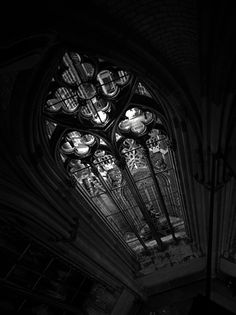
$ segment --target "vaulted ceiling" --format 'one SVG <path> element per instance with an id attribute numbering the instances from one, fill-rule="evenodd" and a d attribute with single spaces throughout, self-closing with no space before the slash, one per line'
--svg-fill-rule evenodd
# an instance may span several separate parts
<path id="1" fill-rule="evenodd" d="M 236 218 L 235 214 L 236 198 L 236 125 L 235 88 L 236 78 L 235 9 L 228 3 L 217 4 L 194 1 L 159 0 L 155 1 L 120 1 L 90 0 L 82 5 L 76 3 L 44 6 L 37 4 L 4 9 L 8 22 L 1 20 L 0 67 L 1 153 L 0 157 L 1 239 L 2 256 L 6 261 L 1 273 L 2 297 L 1 306 L 4 311 L 34 314 L 47 314 L 59 311 L 63 314 L 128 314 L 129 309 L 134 314 L 147 314 L 152 311 L 186 314 L 195 295 L 202 294 L 232 311 L 236 311 L 236 304 L 234 296 L 236 271 Z M 186 232 L 188 237 L 168 244 L 163 250 L 156 249 L 139 259 L 124 246 L 94 209 L 90 200 L 76 190 L 73 183 L 55 161 L 55 156 L 44 131 L 42 107 L 48 92 L 49 81 L 53 78 L 59 60 L 65 51 L 76 51 L 97 60 L 104 59 L 111 65 L 119 66 L 143 83 L 155 100 L 153 107 L 164 119 L 174 156 L 177 175 L 184 207 Z M 23 278 L 35 278 L 33 282 L 22 282 Z M 16 296 L 14 306 L 9 306 L 14 295 Z M 39 257 L 33 266 L 34 255 Z M 57 269 L 57 277 L 52 273 Z"/>

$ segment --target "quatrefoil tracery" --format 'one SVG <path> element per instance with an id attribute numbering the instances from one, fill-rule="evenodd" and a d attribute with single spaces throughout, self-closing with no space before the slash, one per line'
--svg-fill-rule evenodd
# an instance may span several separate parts
<path id="1" fill-rule="evenodd" d="M 61 145 L 61 149 L 62 153 L 67 154 L 74 154 L 80 157 L 84 157 L 88 155 L 90 153 L 91 149 L 95 144 L 96 140 L 94 136 L 89 134 L 82 135 L 82 134 L 76 131 L 72 131 L 67 134 L 62 141 Z"/>
<path id="2" fill-rule="evenodd" d="M 141 136 L 145 133 L 147 129 L 147 125 L 149 125 L 152 121 L 153 123 L 154 118 L 152 113 L 148 111 L 144 111 L 144 113 L 141 109 L 137 108 L 132 108 L 127 111 L 126 110 L 125 116 L 126 118 L 119 123 L 119 129 L 124 133 L 129 133 L 130 131 L 137 136 Z"/>
<path id="3" fill-rule="evenodd" d="M 62 112 L 65 114 L 70 114 L 77 113 L 83 118 L 91 120 L 93 124 L 103 126 L 107 124 L 109 120 L 109 114 L 111 110 L 111 102 L 130 81 L 130 76 L 127 72 L 114 67 L 103 69 L 97 69 L 95 64 L 86 59 L 84 62 L 84 56 L 81 56 L 77 53 L 66 53 L 63 58 L 63 63 L 58 68 L 57 73 L 52 81 L 53 88 L 48 95 L 45 108 L 49 112 L 53 113 Z"/>
<path id="4" fill-rule="evenodd" d="M 121 70 L 116 67 L 100 65 L 101 59 L 96 60 L 73 52 L 65 53 L 52 82 L 53 87 L 48 95 L 45 110 L 51 113 L 60 113 L 69 114 L 86 119 L 94 124 L 94 127 L 103 127 L 110 121 L 111 115 L 114 109 L 115 100 L 122 89 L 125 86 L 130 82 L 130 75 L 125 71 Z M 118 173 L 114 171 L 116 159 L 122 156 L 126 157 L 126 162 L 128 166 L 132 165 L 131 169 L 138 169 L 147 167 L 142 149 L 134 149 L 134 142 L 146 144 L 152 154 L 160 154 L 161 159 L 157 158 L 157 167 L 163 167 L 164 156 L 166 152 L 161 146 L 160 138 L 164 136 L 157 130 L 154 132 L 155 124 L 162 124 L 159 118 L 151 111 L 141 109 L 141 105 L 129 106 L 124 115 L 119 122 L 115 134 L 116 141 L 118 145 L 117 157 L 113 157 L 103 150 L 104 146 L 108 146 L 110 151 L 112 145 L 109 134 L 106 135 L 107 139 L 104 141 L 98 134 L 96 137 L 91 134 L 84 132 L 82 134 L 75 129 L 69 132 L 61 138 L 60 149 L 60 153 L 63 163 L 69 165 L 69 172 L 83 168 L 86 163 L 93 160 L 101 174 L 110 172 L 115 179 Z M 138 81 L 136 88 L 135 93 L 151 97 L 143 85 Z"/>

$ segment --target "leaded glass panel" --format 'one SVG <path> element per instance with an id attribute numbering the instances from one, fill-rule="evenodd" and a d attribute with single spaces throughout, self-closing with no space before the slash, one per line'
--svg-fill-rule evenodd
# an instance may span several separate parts
<path id="1" fill-rule="evenodd" d="M 63 56 L 51 81 L 43 110 L 46 131 L 51 144 L 55 149 L 55 156 L 58 164 L 63 166 L 67 176 L 75 181 L 77 193 L 83 195 L 103 217 L 114 233 L 136 253 L 154 246 L 161 248 L 163 242 L 179 236 L 183 237 L 185 233 L 183 215 L 184 207 L 176 171 L 173 162 L 173 153 L 170 148 L 170 140 L 161 114 L 157 112 L 154 105 L 155 101 L 145 84 L 139 80 L 131 73 L 100 58 L 83 54 L 68 51 Z M 144 100 L 146 105 L 141 105 Z"/>

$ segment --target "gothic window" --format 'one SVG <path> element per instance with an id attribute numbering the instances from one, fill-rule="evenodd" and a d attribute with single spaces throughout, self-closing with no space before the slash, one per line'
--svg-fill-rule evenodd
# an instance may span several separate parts
<path id="1" fill-rule="evenodd" d="M 163 113 L 158 112 L 155 98 L 144 83 L 134 74 L 99 58 L 76 52 L 68 51 L 62 57 L 51 80 L 43 106 L 44 123 L 47 136 L 57 164 L 74 183 L 76 192 L 91 202 L 98 213 L 104 217 L 106 223 L 127 249 L 139 254 L 142 250 L 155 246 L 162 248 L 163 244 L 177 238 L 186 236 L 186 223 L 184 219 L 185 210 L 176 169 L 175 156 L 170 144 L 171 140 Z"/>

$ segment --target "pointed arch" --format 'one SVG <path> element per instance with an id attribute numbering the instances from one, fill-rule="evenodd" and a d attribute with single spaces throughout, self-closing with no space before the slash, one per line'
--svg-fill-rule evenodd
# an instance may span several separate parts
<path id="1" fill-rule="evenodd" d="M 171 159 L 171 137 L 168 133 L 171 128 L 168 124 L 164 112 L 144 83 L 133 73 L 99 57 L 75 51 L 68 50 L 60 57 L 48 84 L 48 89 L 41 108 L 44 128 L 50 148 L 57 165 L 75 185 L 75 190 L 91 203 L 105 219 L 106 223 L 124 246 L 129 247 L 136 253 L 154 246 L 162 249 L 166 237 L 175 240 L 178 237 L 186 237 L 184 218 L 185 209 L 177 179 L 178 175 Z M 173 222 L 174 213 L 177 217 L 178 226 Z"/>

